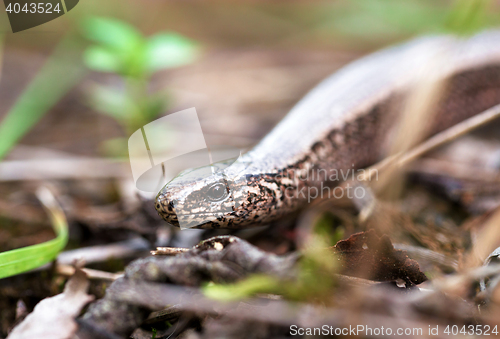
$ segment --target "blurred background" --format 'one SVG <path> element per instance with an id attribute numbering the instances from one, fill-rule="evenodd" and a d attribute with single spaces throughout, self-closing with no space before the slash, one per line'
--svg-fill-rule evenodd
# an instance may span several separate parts
<path id="1" fill-rule="evenodd" d="M 55 235 L 34 193 L 39 184 L 48 185 L 58 198 L 67 217 L 70 231 L 68 249 L 131 239 L 131 235 L 141 234 L 155 245 L 189 247 L 199 240 L 199 233 L 193 230 L 177 234 L 157 217 L 150 199 L 137 197 L 127 158 L 127 138 L 141 126 L 165 114 L 196 106 L 207 145 L 229 145 L 245 150 L 256 144 L 289 110 L 312 87 L 348 62 L 377 49 L 418 35 L 444 33 L 466 35 L 500 24 L 500 1 L 470 0 L 363 0 L 307 1 L 299 0 L 243 1 L 81 0 L 75 8 L 60 18 L 34 28 L 13 34 L 10 30 L 7 15 L 0 7 L 0 68 L 0 252 L 51 240 Z M 22 297 L 30 309 L 40 299 L 54 292 L 54 285 L 25 279 L 15 281 L 19 284 L 15 290 L 0 289 L 0 309 L 9 310 L 0 315 L 0 337 L 11 326 L 17 300 Z M 294 246 L 263 239 L 258 246 L 276 253 L 286 253 Z M 97 268 L 109 271 L 121 271 L 127 262 L 108 259 Z M 147 252 L 151 244 L 142 243 L 134 249 Z M 104 290 L 92 291 L 99 296 Z"/>
<path id="2" fill-rule="evenodd" d="M 128 137 L 134 128 L 163 114 L 196 106 L 208 144 L 228 144 L 239 147 L 249 147 L 265 134 L 315 84 L 349 61 L 378 48 L 419 34 L 456 31 L 463 33 L 494 25 L 500 21 L 498 1 L 357 0 L 345 1 L 220 1 L 208 2 L 188 1 L 100 1 L 83 0 L 70 13 L 43 25 L 14 34 L 6 33 L 3 38 L 2 67 L 0 86 L 0 120 L 22 99 L 36 106 L 37 100 L 51 101 L 36 113 L 21 112 L 26 126 L 17 125 L 22 138 L 15 141 L 25 146 L 37 146 L 84 156 L 105 156 L 124 155 L 119 138 Z M 116 20 L 109 25 L 127 25 L 147 38 L 163 33 L 177 33 L 188 42 L 169 42 L 181 51 L 177 63 L 161 65 L 153 70 L 131 75 L 129 65 L 123 68 L 106 65 L 106 56 L 94 55 L 94 60 L 84 60 L 93 44 L 112 49 L 117 46 L 106 45 L 106 35 L 111 40 L 124 40 L 124 49 L 117 58 L 134 58 L 134 50 L 125 50 L 135 43 L 135 32 L 129 34 L 91 22 L 95 18 Z M 40 86 L 26 95 L 25 91 L 36 77 Z M 4 32 L 9 30 L 6 13 L 2 11 L 1 21 Z M 183 52 L 183 43 L 194 44 Z M 10 146 L 14 141 L 0 139 Z M 170 59 L 159 52 L 158 58 Z"/>

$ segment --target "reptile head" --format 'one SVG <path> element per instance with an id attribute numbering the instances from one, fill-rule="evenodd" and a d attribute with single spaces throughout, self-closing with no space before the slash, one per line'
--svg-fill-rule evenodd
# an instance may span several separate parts
<path id="1" fill-rule="evenodd" d="M 239 228 L 247 220 L 245 216 L 246 210 L 243 205 L 247 198 L 247 189 L 245 177 L 229 177 L 225 171 L 215 166 L 206 166 L 201 168 L 186 170 L 173 179 L 162 188 L 156 197 L 155 206 L 160 216 L 171 224 L 183 228 Z"/>

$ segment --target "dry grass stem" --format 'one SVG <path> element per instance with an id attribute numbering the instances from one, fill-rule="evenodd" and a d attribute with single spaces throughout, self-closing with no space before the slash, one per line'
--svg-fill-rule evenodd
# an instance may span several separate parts
<path id="1" fill-rule="evenodd" d="M 85 268 L 80 269 L 85 273 L 89 279 L 102 280 L 106 280 L 113 281 L 123 276 L 123 274 L 112 273 L 93 269 Z M 75 269 L 72 265 L 58 264 L 56 267 L 56 272 L 61 275 L 66 276 L 71 276 L 75 273 Z"/>
<path id="2" fill-rule="evenodd" d="M 183 253 L 187 252 L 191 249 L 187 248 L 169 247 L 156 247 L 158 248 L 154 251 L 151 251 L 151 255 L 155 255 L 174 256 Z"/>
<path id="3" fill-rule="evenodd" d="M 367 169 L 364 177 L 361 177 L 362 181 L 370 181 L 377 170 L 382 172 L 387 168 L 394 166 L 400 168 L 409 164 L 423 155 L 472 131 L 500 117 L 500 104 L 494 106 L 487 110 L 447 129 L 446 130 L 435 135 L 417 146 L 406 152 L 393 155 L 388 157 Z"/>
<path id="4" fill-rule="evenodd" d="M 416 86 L 409 94 L 405 101 L 398 125 L 398 131 L 394 139 L 389 150 L 390 155 L 404 154 L 421 141 L 428 132 L 430 127 L 429 122 L 433 120 L 439 100 L 442 96 L 448 79 L 442 77 L 441 70 L 447 59 L 448 51 L 445 46 L 442 52 L 434 56 L 434 58 L 424 65 L 418 70 Z M 394 198 L 399 196 L 403 186 L 404 176 L 400 170 L 401 166 L 390 166 L 381 174 L 377 183 L 373 186 L 379 194 Z"/>

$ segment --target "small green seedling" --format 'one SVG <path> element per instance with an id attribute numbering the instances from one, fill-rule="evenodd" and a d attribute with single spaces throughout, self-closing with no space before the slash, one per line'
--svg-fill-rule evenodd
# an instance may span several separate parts
<path id="1" fill-rule="evenodd" d="M 339 269 L 335 254 L 328 248 L 333 242 L 332 235 L 337 236 L 341 234 L 332 229 L 332 219 L 330 215 L 321 215 L 316 221 L 313 229 L 302 251 L 302 256 L 297 266 L 296 279 L 288 280 L 281 280 L 277 277 L 261 274 L 254 274 L 243 280 L 232 284 L 221 284 L 209 283 L 203 287 L 203 292 L 207 297 L 222 301 L 234 301 L 254 296 L 258 294 L 279 294 L 290 300 L 301 301 L 319 301 L 326 302 L 336 286 L 338 269 Z"/>
<path id="2" fill-rule="evenodd" d="M 97 17 L 90 17 L 83 21 L 82 28 L 83 35 L 90 41 L 94 43 L 85 50 L 83 57 L 86 66 L 95 71 L 116 74 L 120 79 L 121 87 L 107 86 L 95 84 L 89 90 L 89 102 L 92 108 L 117 120 L 129 135 L 135 131 L 156 118 L 167 109 L 168 104 L 165 93 L 160 92 L 152 93 L 148 90 L 152 75 L 159 71 L 178 67 L 193 62 L 199 54 L 199 49 L 196 43 L 176 33 L 168 32 L 161 32 L 150 37 L 143 36 L 140 32 L 130 25 L 116 19 Z M 126 140 L 121 139 L 109 140 L 105 146 L 108 154 L 122 155 L 126 145 Z"/>

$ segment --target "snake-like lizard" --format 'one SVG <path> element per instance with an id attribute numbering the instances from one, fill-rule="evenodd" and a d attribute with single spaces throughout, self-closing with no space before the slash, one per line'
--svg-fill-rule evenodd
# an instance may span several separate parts
<path id="1" fill-rule="evenodd" d="M 405 97 L 415 87 L 423 67 L 437 57 L 446 57 L 445 66 L 438 69 L 439 77 L 446 78 L 446 88 L 439 101 L 428 134 L 432 135 L 484 110 L 500 103 L 500 31 L 487 31 L 467 39 L 461 39 L 447 35 L 440 35 L 418 38 L 409 42 L 382 50 L 355 61 L 338 71 L 311 90 L 261 142 L 228 167 L 215 163 L 215 174 L 208 175 L 204 168 L 185 171 L 164 186 L 156 197 L 155 206 L 160 216 L 172 225 L 201 228 L 241 228 L 265 224 L 301 209 L 320 191 L 329 190 L 337 185 L 350 172 L 367 166 L 378 160 L 393 126 L 394 114 L 402 109 Z"/>

